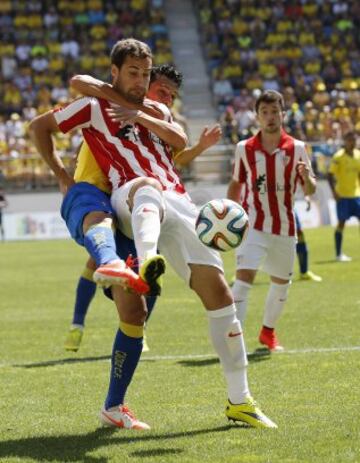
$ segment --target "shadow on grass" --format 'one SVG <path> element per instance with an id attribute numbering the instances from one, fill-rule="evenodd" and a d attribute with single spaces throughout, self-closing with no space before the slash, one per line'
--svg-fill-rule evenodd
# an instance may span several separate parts
<path id="1" fill-rule="evenodd" d="M 53 366 L 77 363 L 83 363 L 99 361 L 110 360 L 112 356 L 107 355 L 105 356 L 92 357 L 74 358 L 69 358 L 53 360 L 28 364 L 16 364 L 12 365 L 13 367 L 29 369 L 34 368 L 39 368 Z"/>
<path id="2" fill-rule="evenodd" d="M 314 264 L 322 265 L 333 264 L 337 263 L 339 262 L 335 259 L 329 259 L 331 260 L 327 260 L 315 261 Z"/>
<path id="3" fill-rule="evenodd" d="M 170 449 L 166 448 L 167 449 L 161 448 L 156 448 L 158 449 L 153 449 L 137 451 L 130 453 L 131 456 L 138 457 L 150 457 L 167 455 L 174 454 L 179 454 L 183 452 L 185 450 L 177 448 Z"/>
<path id="4" fill-rule="evenodd" d="M 83 363 L 110 360 L 110 356 L 106 355 L 106 356 L 76 358 L 68 358 L 25 364 L 14 364 L 13 367 L 18 368 L 30 369 L 35 368 L 42 368 L 60 365 L 79 363 Z M 214 358 L 186 360 L 177 361 L 178 364 L 191 367 L 212 365 L 219 362 L 218 358 L 214 356 Z M 270 358 L 270 353 L 268 349 L 264 348 L 260 348 L 248 354 L 248 360 L 251 362 L 261 361 Z M 154 362 L 157 360 L 151 357 L 150 358 L 142 357 L 141 362 Z"/>
<path id="5" fill-rule="evenodd" d="M 128 452 L 131 448 L 126 445 L 154 441 L 158 443 L 163 440 L 167 440 L 183 438 L 200 435 L 226 431 L 237 428 L 237 426 L 227 425 L 218 427 L 192 430 L 185 432 L 157 434 L 135 431 L 119 430 L 111 428 L 100 428 L 91 433 L 80 435 L 67 435 L 23 438 L 19 439 L 0 441 L 0 461 L 6 461 L 10 458 L 30 458 L 37 462 L 46 461 L 55 461 L 68 462 L 81 461 L 87 463 L 105 463 L 109 460 L 105 457 L 93 457 L 87 454 L 109 445 L 124 445 L 124 451 Z M 144 457 L 179 453 L 183 452 L 188 444 L 187 440 L 184 444 L 184 449 L 178 448 L 171 449 L 165 448 L 160 448 L 136 451 L 131 454 Z M 121 455 L 119 451 L 119 461 L 121 461 Z"/>
<path id="6" fill-rule="evenodd" d="M 208 359 L 199 359 L 183 360 L 176 362 L 179 364 L 188 367 L 202 367 L 212 365 L 219 363 L 219 359 L 216 357 Z M 248 353 L 247 357 L 249 362 L 258 362 L 266 360 L 269 360 L 271 356 L 271 352 L 266 348 L 259 348 L 254 351 L 250 353 Z"/>

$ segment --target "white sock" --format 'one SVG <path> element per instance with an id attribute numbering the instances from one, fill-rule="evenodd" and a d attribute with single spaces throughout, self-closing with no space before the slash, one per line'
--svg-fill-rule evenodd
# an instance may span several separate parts
<path id="1" fill-rule="evenodd" d="M 290 283 L 284 284 L 279 284 L 271 282 L 266 301 L 263 321 L 263 325 L 270 328 L 274 328 L 283 310 L 285 302 L 286 302 Z"/>
<path id="2" fill-rule="evenodd" d="M 157 249 L 161 226 L 161 217 L 163 213 L 163 200 L 162 193 L 154 187 L 148 186 L 147 185 L 138 189 L 134 195 L 133 204 L 132 217 L 131 221 L 135 245 L 140 264 L 147 258 L 151 257 L 157 254 Z"/>
<path id="3" fill-rule="evenodd" d="M 209 326 L 210 337 L 214 347 L 219 357 L 227 383 L 228 389 L 228 398 L 232 403 L 237 404 L 244 402 L 245 399 L 250 396 L 247 378 L 247 356 L 240 321 L 236 318 L 236 314 L 234 303 L 224 308 L 212 311 L 207 311 Z"/>
<path id="4" fill-rule="evenodd" d="M 236 315 L 243 328 L 244 326 L 247 311 L 248 299 L 248 294 L 252 286 L 252 285 L 241 280 L 236 279 L 234 284 L 232 288 L 232 292 L 234 299 L 236 310 Z"/>

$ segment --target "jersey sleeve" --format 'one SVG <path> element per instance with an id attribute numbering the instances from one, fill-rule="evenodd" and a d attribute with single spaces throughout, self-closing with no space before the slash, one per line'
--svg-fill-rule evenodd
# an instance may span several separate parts
<path id="1" fill-rule="evenodd" d="M 309 153 L 305 143 L 303 145 L 303 149 L 300 155 L 300 159 L 298 159 L 302 162 L 304 162 L 309 169 L 312 176 L 315 177 L 315 175 L 312 167 Z"/>
<path id="2" fill-rule="evenodd" d="M 55 109 L 53 113 L 60 130 L 64 133 L 68 132 L 75 129 L 80 129 L 89 127 L 91 124 L 91 109 L 92 99 L 87 97 L 81 98 L 72 102 L 65 107 L 59 109 Z"/>
<path id="3" fill-rule="evenodd" d="M 240 183 L 242 183 L 246 182 L 246 171 L 245 166 L 243 161 L 243 157 L 245 152 L 245 145 L 241 143 L 239 143 L 236 148 L 235 153 L 235 157 L 233 166 L 233 170 L 232 179 Z"/>

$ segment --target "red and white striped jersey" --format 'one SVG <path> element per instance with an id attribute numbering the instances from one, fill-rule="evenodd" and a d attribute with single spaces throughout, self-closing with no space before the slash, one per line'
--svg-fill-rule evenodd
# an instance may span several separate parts
<path id="1" fill-rule="evenodd" d="M 136 123 L 123 126 L 117 122 L 113 122 L 107 113 L 106 108 L 110 107 L 110 103 L 103 99 L 84 97 L 73 102 L 64 108 L 54 111 L 54 116 L 61 131 L 65 133 L 75 129 L 81 129 L 84 137 L 99 166 L 110 181 L 113 190 L 118 188 L 127 182 L 138 177 L 149 177 L 157 179 L 162 185 L 164 190 L 171 189 L 181 192 L 185 191 L 173 162 L 171 148 L 156 135 L 141 125 Z M 158 107 L 164 113 L 164 120 L 171 122 L 172 118 L 168 108 L 164 105 L 151 101 L 153 105 Z"/>
<path id="2" fill-rule="evenodd" d="M 282 130 L 280 141 L 276 150 L 271 154 L 265 151 L 261 144 L 260 132 L 255 136 L 238 143 L 235 152 L 235 161 L 233 175 L 233 180 L 245 184 L 245 192 L 242 200 L 243 206 L 249 214 L 249 226 L 257 230 L 277 235 L 290 236 L 295 236 L 295 221 L 293 208 L 295 191 L 298 182 L 302 183 L 302 179 L 297 172 L 297 163 L 301 161 L 306 163 L 311 171 L 311 166 L 304 142 L 295 139 Z"/>

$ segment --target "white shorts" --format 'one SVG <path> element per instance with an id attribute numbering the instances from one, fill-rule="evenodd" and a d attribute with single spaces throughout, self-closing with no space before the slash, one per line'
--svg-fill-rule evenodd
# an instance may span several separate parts
<path id="1" fill-rule="evenodd" d="M 259 231 L 254 229 L 250 229 L 245 239 L 237 249 L 236 254 L 236 270 L 249 269 L 256 270 L 260 268 L 271 276 L 277 277 L 286 280 L 290 280 L 293 274 L 293 270 L 296 251 L 296 238 L 292 237 L 276 235 Z"/>
<path id="2" fill-rule="evenodd" d="M 163 190 L 164 208 L 164 217 L 161 226 L 161 230 L 158 244 L 158 248 L 179 276 L 189 284 L 191 273 L 189 264 L 197 264 L 206 265 L 218 268 L 223 272 L 223 267 L 222 260 L 218 252 L 207 247 L 200 242 L 195 230 L 195 223 L 198 213 L 196 206 L 192 202 L 188 194 L 180 193 L 175 191 Z M 133 238 L 131 223 L 131 214 L 128 205 L 128 194 L 134 182 L 134 179 L 112 193 L 111 202 L 119 220 L 119 226 L 122 232 L 128 237 Z"/>

